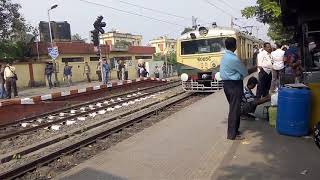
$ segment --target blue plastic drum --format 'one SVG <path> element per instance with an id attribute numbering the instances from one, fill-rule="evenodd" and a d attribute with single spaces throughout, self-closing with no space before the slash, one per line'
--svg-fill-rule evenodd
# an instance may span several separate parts
<path id="1" fill-rule="evenodd" d="M 292 136 L 303 136 L 308 135 L 311 109 L 311 93 L 308 89 L 286 88 L 281 88 L 278 95 L 278 104 L 277 119 L 276 126 L 277 130 L 280 134 Z"/>

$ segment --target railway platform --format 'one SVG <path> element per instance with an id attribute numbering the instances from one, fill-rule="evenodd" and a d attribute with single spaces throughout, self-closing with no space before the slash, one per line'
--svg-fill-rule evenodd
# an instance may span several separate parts
<path id="1" fill-rule="evenodd" d="M 55 87 L 51 89 L 50 89 L 47 87 L 39 87 L 25 88 L 18 91 L 19 97 L 17 98 L 13 98 L 9 100 L 7 99 L 0 99 L 0 103 L 6 101 L 11 101 L 19 99 L 27 98 L 49 94 L 53 94 L 62 92 L 67 91 L 83 89 L 91 87 L 96 87 L 102 85 L 102 82 L 97 81 L 93 81 L 90 83 L 86 82 L 82 82 L 74 83 L 74 84 L 70 86 L 64 85 L 59 87 Z M 114 85 L 118 83 L 123 81 L 116 80 L 112 80 L 108 82 Z M 175 77 L 166 78 L 169 80 L 173 80 L 178 78 L 174 76 Z"/>
<path id="2" fill-rule="evenodd" d="M 37 88 L 27 89 L 19 93 L 20 97 L 12 99 L 7 99 L 0 101 L 0 125 L 3 124 L 28 118 L 56 110 L 60 108 L 67 107 L 95 99 L 104 97 L 120 93 L 126 91 L 130 91 L 143 88 L 148 86 L 152 86 L 151 87 L 160 83 L 165 83 L 172 80 L 172 81 L 176 79 L 176 77 L 173 77 L 165 79 L 159 79 L 153 78 L 147 77 L 149 78 L 140 78 L 132 80 L 122 81 L 111 81 L 106 85 L 99 82 L 76 84 L 78 85 L 67 87 L 62 87 L 50 89 L 41 87 L 42 88 Z M 12 111 L 13 108 L 16 111 Z"/>
<path id="3" fill-rule="evenodd" d="M 278 180 L 291 179 L 320 179 L 320 173 L 317 168 L 320 166 L 319 151 L 310 137 L 294 138 L 280 135 L 263 120 L 242 120 L 240 129 L 247 139 L 240 141 L 230 141 L 226 138 L 228 104 L 225 98 L 223 91 L 219 91 L 179 111 L 160 122 L 125 140 L 55 178 L 57 179 L 66 180 L 109 179 L 121 180 L 126 179 L 173 179 L 177 180 L 190 179 L 244 180 L 269 179 Z"/>

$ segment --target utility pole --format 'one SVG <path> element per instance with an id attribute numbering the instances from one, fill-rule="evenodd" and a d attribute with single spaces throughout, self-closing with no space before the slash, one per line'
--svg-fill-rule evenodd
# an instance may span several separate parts
<path id="1" fill-rule="evenodd" d="M 193 15 L 192 18 L 192 27 L 195 31 L 197 28 L 197 17 L 196 19 Z"/>
<path id="2" fill-rule="evenodd" d="M 53 45 L 53 40 L 52 35 L 50 15 L 50 11 L 58 7 L 58 5 L 56 4 L 52 6 L 50 7 L 52 8 L 48 9 L 48 22 L 49 28 L 50 40 L 52 50 L 54 48 Z M 53 59 L 52 58 L 53 62 L 53 64 L 54 68 L 53 66 L 55 78 L 55 80 L 54 84 L 57 88 L 59 85 L 59 83 L 57 75 L 57 64 L 55 60 Z"/>
<path id="3" fill-rule="evenodd" d="M 231 27 L 232 29 L 234 24 L 233 19 L 234 19 L 231 15 Z"/>
<path id="4" fill-rule="evenodd" d="M 96 52 L 98 56 L 99 55 L 101 70 L 102 77 L 102 81 L 105 82 L 107 82 L 107 79 L 104 78 L 106 78 L 105 75 L 102 74 L 103 73 L 102 64 L 102 54 L 101 50 L 99 34 L 104 34 L 105 32 L 103 28 L 106 27 L 106 23 L 101 21 L 104 19 L 103 18 L 103 16 L 98 16 L 96 20 L 93 25 L 95 30 L 91 31 L 91 35 L 93 43 L 98 52 Z"/>

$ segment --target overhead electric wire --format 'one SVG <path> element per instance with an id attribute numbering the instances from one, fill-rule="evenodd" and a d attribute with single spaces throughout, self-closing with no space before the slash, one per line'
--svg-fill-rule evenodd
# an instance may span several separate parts
<path id="1" fill-rule="evenodd" d="M 233 17 L 235 16 L 230 13 L 224 10 L 218 6 L 208 0 L 204 0 L 205 2 L 214 7 L 218 9 L 222 12 L 232 17 Z"/>
<path id="2" fill-rule="evenodd" d="M 146 7 L 139 5 L 124 1 L 120 0 L 117 0 L 121 3 L 137 7 L 147 10 L 156 12 L 162 14 L 175 17 L 183 19 L 188 19 L 188 20 L 191 18 L 181 16 L 179 15 L 174 14 L 159 10 L 147 7 Z"/>
<path id="3" fill-rule="evenodd" d="M 224 0 L 218 0 L 218 1 L 223 3 L 224 4 L 237 12 L 239 10 L 235 8 Z"/>
<path id="4" fill-rule="evenodd" d="M 184 27 L 186 26 L 179 24 L 172 22 L 160 19 L 159 19 L 152 17 L 137 13 L 133 12 L 120 9 L 116 8 L 106 5 L 98 3 L 85 0 L 79 0 L 79 1 L 90 4 L 103 7 L 117 11 L 129 14 L 138 16 L 153 20 L 160 22 L 166 23 L 168 24 Z"/>

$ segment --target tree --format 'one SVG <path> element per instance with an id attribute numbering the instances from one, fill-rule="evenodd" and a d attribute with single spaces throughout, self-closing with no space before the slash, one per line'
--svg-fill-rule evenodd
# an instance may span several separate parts
<path id="1" fill-rule="evenodd" d="M 84 39 L 77 33 L 73 35 L 72 35 L 71 39 L 74 41 L 85 41 L 85 39 Z"/>
<path id="2" fill-rule="evenodd" d="M 173 64 L 173 65 L 177 64 L 176 52 L 172 51 L 168 52 L 167 55 L 168 63 Z"/>
<path id="3" fill-rule="evenodd" d="M 125 41 L 126 40 L 122 40 L 117 42 L 116 41 L 115 46 L 122 47 L 127 47 L 132 45 L 131 42 Z"/>
<path id="4" fill-rule="evenodd" d="M 0 59 L 9 60 L 18 59 L 16 58 L 22 59 L 26 56 L 30 55 L 30 42 L 35 40 L 34 32 L 35 32 L 33 27 L 26 23 L 24 19 L 19 12 L 19 9 L 22 7 L 16 3 L 12 3 L 11 0 L 0 0 Z"/>
<path id="5" fill-rule="evenodd" d="M 248 18 L 256 17 L 258 22 L 270 24 L 269 25 L 268 36 L 273 40 L 277 42 L 282 42 L 280 43 L 286 42 L 291 39 L 293 35 L 292 33 L 287 31 L 283 25 L 281 21 L 281 9 L 279 5 L 276 0 L 257 0 L 257 5 L 244 8 L 241 12 L 242 12 L 242 16 Z"/>
<path id="6" fill-rule="evenodd" d="M 182 35 L 189 32 L 193 31 L 195 29 L 188 27 L 187 27 L 182 31 L 181 35 Z"/>

